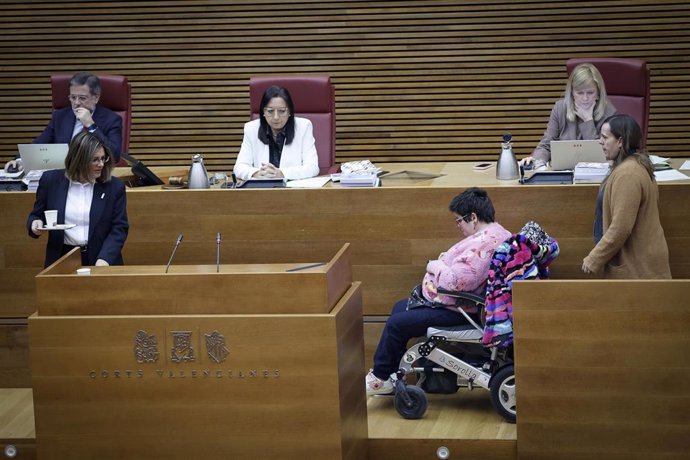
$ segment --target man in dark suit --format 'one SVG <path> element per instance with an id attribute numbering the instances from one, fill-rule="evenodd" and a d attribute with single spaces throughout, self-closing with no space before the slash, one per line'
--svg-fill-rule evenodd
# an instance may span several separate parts
<path id="1" fill-rule="evenodd" d="M 97 76 L 89 73 L 81 72 L 74 75 L 70 81 L 69 89 L 70 106 L 55 111 L 48 125 L 44 130 L 42 134 L 31 142 L 42 144 L 51 143 L 68 143 L 78 132 L 87 131 L 99 137 L 110 149 L 115 163 L 119 161 L 122 148 L 122 118 L 110 109 L 98 105 L 101 92 L 100 81 Z M 21 168 L 20 161 L 9 161 L 5 168 L 17 167 Z"/>

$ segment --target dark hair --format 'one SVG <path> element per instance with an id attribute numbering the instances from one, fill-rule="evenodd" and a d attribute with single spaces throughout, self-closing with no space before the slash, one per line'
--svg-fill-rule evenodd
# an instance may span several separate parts
<path id="1" fill-rule="evenodd" d="M 640 126 L 631 116 L 623 114 L 617 114 L 606 118 L 602 124 L 608 124 L 611 134 L 617 139 L 621 140 L 622 146 L 618 155 L 613 161 L 612 171 L 614 169 L 629 157 L 633 157 L 638 163 L 646 169 L 652 180 L 655 180 L 652 164 L 646 152 L 642 151 L 640 148 L 642 136 L 642 132 Z"/>
<path id="2" fill-rule="evenodd" d="M 486 223 L 490 223 L 494 222 L 495 216 L 495 211 L 492 203 L 486 191 L 477 187 L 473 187 L 467 189 L 463 192 L 452 199 L 449 206 L 450 211 L 455 213 L 461 216 L 465 216 L 465 220 L 473 213 L 477 215 L 478 220 Z"/>
<path id="3" fill-rule="evenodd" d="M 294 113 L 294 107 L 292 99 L 287 89 L 279 86 L 272 86 L 267 88 L 262 97 L 259 110 L 260 126 L 258 134 L 259 139 L 263 144 L 268 144 L 269 140 L 269 136 L 272 136 L 271 129 L 264 116 L 264 110 L 272 98 L 278 97 L 282 98 L 286 103 L 290 114 L 284 129 L 286 137 L 285 144 L 291 144 L 294 137 L 295 130 Z"/>
<path id="4" fill-rule="evenodd" d="M 69 145 L 68 153 L 65 160 L 65 174 L 67 178 L 73 181 L 81 181 L 89 176 L 93 156 L 99 148 L 103 148 L 105 154 L 109 161 L 103 165 L 100 177 L 95 180 L 99 182 L 107 182 L 110 180 L 112 171 L 114 167 L 112 152 L 104 142 L 96 135 L 86 132 L 81 132 L 72 139 Z"/>
<path id="5" fill-rule="evenodd" d="M 79 72 L 72 76 L 69 82 L 69 86 L 75 86 L 88 85 L 91 96 L 100 95 L 101 91 L 101 87 L 99 78 L 95 75 L 90 73 L 84 72 Z"/>

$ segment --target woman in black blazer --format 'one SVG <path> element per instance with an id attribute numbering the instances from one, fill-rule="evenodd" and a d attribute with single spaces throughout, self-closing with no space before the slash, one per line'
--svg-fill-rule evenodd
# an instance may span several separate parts
<path id="1" fill-rule="evenodd" d="M 81 247 L 83 265 L 123 265 L 121 252 L 128 233 L 125 186 L 121 180 L 111 176 L 114 165 L 112 153 L 99 137 L 86 131 L 74 137 L 70 143 L 64 170 L 51 170 L 44 173 L 39 182 L 34 207 L 27 220 L 28 235 L 36 239 L 43 233 L 45 224 L 44 210 L 57 210 L 57 225 L 74 224 L 73 228 L 49 231 L 45 262 L 46 267 L 51 264 L 75 247 Z"/>

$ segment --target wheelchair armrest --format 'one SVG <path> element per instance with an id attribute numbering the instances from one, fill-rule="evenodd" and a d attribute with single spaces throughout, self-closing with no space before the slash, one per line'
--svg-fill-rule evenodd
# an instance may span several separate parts
<path id="1" fill-rule="evenodd" d="M 456 298 L 457 299 L 468 300 L 474 302 L 483 306 L 485 303 L 485 297 L 475 294 L 469 292 L 457 291 L 449 291 L 442 288 L 438 288 L 436 293 Z"/>
<path id="2" fill-rule="evenodd" d="M 485 297 L 473 293 L 460 291 L 450 291 L 442 288 L 438 288 L 436 293 L 452 297 L 456 299 L 456 305 L 459 311 L 468 321 L 472 325 L 482 332 L 485 325 Z M 479 317 L 481 325 L 477 324 L 458 304 L 459 301 L 466 301 L 473 302 L 479 309 Z"/>

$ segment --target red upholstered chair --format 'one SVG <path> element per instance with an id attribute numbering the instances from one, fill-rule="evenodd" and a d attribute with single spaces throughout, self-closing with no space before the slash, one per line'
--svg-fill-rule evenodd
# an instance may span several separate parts
<path id="1" fill-rule="evenodd" d="M 295 108 L 295 115 L 309 119 L 313 124 L 315 141 L 319 162 L 320 174 L 326 174 L 338 171 L 339 166 L 335 164 L 335 104 L 334 89 L 328 76 L 318 76 L 307 75 L 303 76 L 270 76 L 254 77 L 250 79 L 250 93 L 251 119 L 258 118 L 261 99 L 266 89 L 274 85 L 281 86 L 287 89 L 292 97 Z"/>
<path id="2" fill-rule="evenodd" d="M 122 153 L 129 153 L 129 146 L 131 130 L 131 114 L 132 110 L 131 97 L 131 87 L 126 76 L 114 75 L 98 75 L 101 86 L 101 94 L 98 104 L 103 106 L 117 113 L 122 119 Z M 73 75 L 55 75 L 51 76 L 52 99 L 53 111 L 70 105 L 68 97 L 69 93 L 69 82 Z M 121 158 L 117 166 L 127 166 L 125 160 Z"/>
<path id="3" fill-rule="evenodd" d="M 645 61 L 633 59 L 617 58 L 572 58 L 566 62 L 568 76 L 576 66 L 582 63 L 591 63 L 599 70 L 604 80 L 609 98 L 619 113 L 630 115 L 637 121 L 642 129 L 642 144 L 646 145 L 648 131 L 650 108 L 650 71 Z"/>

